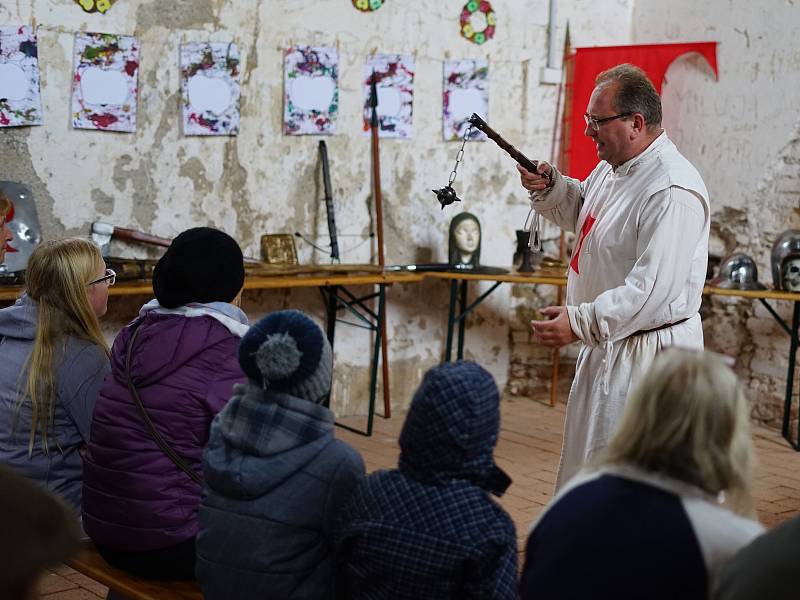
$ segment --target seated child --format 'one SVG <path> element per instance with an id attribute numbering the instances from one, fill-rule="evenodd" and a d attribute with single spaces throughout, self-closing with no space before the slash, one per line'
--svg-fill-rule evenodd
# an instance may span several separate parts
<path id="1" fill-rule="evenodd" d="M 138 576 L 157 580 L 194 579 L 198 514 L 202 485 L 202 453 L 208 438 L 211 421 L 227 402 L 234 384 L 245 379 L 236 359 L 237 346 L 248 328 L 246 315 L 238 306 L 244 279 L 243 255 L 236 241 L 222 231 L 200 226 L 180 233 L 153 269 L 153 286 L 156 299 L 144 305 L 138 316 L 119 333 L 112 347 L 111 373 L 103 385 L 93 416 L 90 440 L 84 466 L 83 524 L 103 558 L 112 565 Z"/>
<path id="2" fill-rule="evenodd" d="M 250 329 L 239 347 L 239 363 L 249 379 L 247 384 L 235 386 L 233 397 L 213 422 L 204 460 L 206 487 L 200 511 L 200 530 L 197 541 L 197 576 L 206 599 L 254 599 L 334 598 L 336 563 L 331 542 L 334 521 L 364 475 L 364 465 L 358 452 L 334 437 L 334 414 L 320 403 L 329 395 L 332 372 L 332 350 L 322 330 L 304 313 L 286 309 L 264 317 Z"/>
<path id="3" fill-rule="evenodd" d="M 337 545 L 341 551 L 349 599 L 381 598 L 431 600 L 482 598 L 517 599 L 516 538 L 513 521 L 488 495 L 501 495 L 511 482 L 507 475 L 494 464 L 493 453 L 499 430 L 499 394 L 491 374 L 473 362 L 460 361 L 436 367 L 428 371 L 414 397 L 399 438 L 401 453 L 397 469 L 372 473 L 360 487 L 342 515 L 337 533 Z"/>
<path id="4" fill-rule="evenodd" d="M 87 239 L 68 238 L 45 241 L 34 249 L 27 264 L 25 294 L 12 306 L 0 310 L 0 462 L 58 495 L 71 505 L 77 518 L 81 511 L 83 466 L 81 454 L 89 439 L 91 417 L 100 390 L 109 368 L 108 350 L 98 319 L 106 313 L 109 286 L 115 281 L 113 271 L 107 271 L 99 247 Z"/>
<path id="5" fill-rule="evenodd" d="M 721 505 L 726 495 L 726 504 L 744 516 L 752 513 L 751 482 L 752 447 L 749 430 L 748 403 L 734 373 L 712 354 L 672 348 L 663 352 L 628 400 L 621 424 L 598 468 L 578 474 L 561 491 L 539 519 L 528 538 L 525 563 L 521 583 L 521 599 L 560 598 L 699 600 L 707 598 L 714 578 L 727 559 L 764 530 L 758 523 Z"/>

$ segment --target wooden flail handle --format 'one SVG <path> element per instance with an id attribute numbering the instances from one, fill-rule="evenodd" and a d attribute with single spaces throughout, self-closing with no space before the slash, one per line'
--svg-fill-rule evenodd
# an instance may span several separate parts
<path id="1" fill-rule="evenodd" d="M 126 228 L 114 227 L 113 237 L 119 240 L 131 242 L 137 242 L 165 247 L 169 247 L 172 240 L 156 236 L 146 233 Z"/>
<path id="2" fill-rule="evenodd" d="M 495 131 L 480 117 L 474 112 L 468 122 L 481 131 L 490 139 L 496 143 L 499 147 L 507 152 L 517 163 L 530 172 L 542 175 L 538 170 L 538 163 L 529 159 Z M 549 173 L 545 176 L 551 178 L 553 174 Z"/>

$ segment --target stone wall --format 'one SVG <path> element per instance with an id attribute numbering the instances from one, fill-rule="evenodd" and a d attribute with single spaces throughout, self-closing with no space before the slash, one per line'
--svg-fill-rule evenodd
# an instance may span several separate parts
<path id="1" fill-rule="evenodd" d="M 381 142 L 387 262 L 396 263 L 445 260 L 448 220 L 461 209 L 478 214 L 484 231 L 482 263 L 510 267 L 515 233 L 528 211 L 512 162 L 492 143 L 470 144 L 457 181 L 463 205 L 440 211 L 429 189 L 444 185 L 459 145 L 441 140 L 441 76 L 443 59 L 487 57 L 490 64 L 490 124 L 533 158 L 550 158 L 557 88 L 538 81 L 546 60 L 547 0 L 493 0 L 498 22 L 496 37 L 480 47 L 466 42 L 457 32 L 462 0 L 389 1 L 374 14 L 359 14 L 347 0 L 300 1 L 230 0 L 120 0 L 104 15 L 87 15 L 71 0 L 0 3 L 0 23 L 38 25 L 45 124 L 39 127 L 0 130 L 0 178 L 22 182 L 33 190 L 46 238 L 88 233 L 90 222 L 99 219 L 169 237 L 193 225 L 215 225 L 236 236 L 247 254 L 258 255 L 260 234 L 301 231 L 321 245 L 327 241 L 315 136 L 287 137 L 282 134 L 282 49 L 293 42 L 337 46 L 340 57 L 340 116 L 337 135 L 327 137 L 343 262 L 374 261 L 370 189 L 369 139 L 360 132 L 361 78 L 366 57 L 374 51 L 414 54 L 416 65 L 413 139 Z M 737 248 L 753 252 L 767 281 L 769 244 L 780 230 L 798 223 L 798 114 L 795 90 L 800 89 L 800 54 L 789 41 L 798 38 L 796 8 L 779 0 L 752 6 L 742 0 L 691 2 L 561 0 L 558 9 L 558 45 L 568 19 L 575 46 L 719 39 L 720 81 L 714 81 L 707 67 L 694 58 L 683 58 L 668 71 L 664 97 L 667 131 L 706 177 L 714 208 L 714 248 L 721 253 Z M 71 130 L 68 112 L 73 34 L 76 30 L 134 34 L 142 39 L 138 131 L 131 135 Z M 536 309 L 554 301 L 553 290 L 503 285 L 469 319 L 466 354 L 487 366 L 505 389 L 523 395 L 548 381 L 551 355 L 531 345 L 527 324 Z M 182 137 L 179 122 L 178 45 L 183 41 L 225 41 L 236 40 L 242 54 L 241 132 L 234 138 Z M 773 422 L 784 382 L 786 337 L 757 303 L 714 299 L 708 307 L 706 325 L 710 346 L 739 355 L 760 419 Z M 445 283 L 432 281 L 413 286 L 393 286 L 389 291 L 389 329 L 393 404 L 404 407 L 423 371 L 441 360 L 448 289 Z M 335 400 L 341 412 L 358 413 L 365 409 L 370 338 L 363 330 L 341 326 L 337 332 Z M 277 307 L 294 306 L 322 318 L 324 308 L 316 290 L 246 293 L 243 305 L 253 318 Z M 134 314 L 145 298 L 114 298 L 106 328 L 109 337 Z M 116 254 L 154 258 L 159 252 L 118 245 Z M 300 242 L 300 261 L 325 263 L 325 257 Z M 471 298 L 487 289 L 487 284 L 475 284 Z M 566 369 L 575 348 L 564 351 Z M 554 239 L 558 232 L 548 227 L 545 236 Z M 790 307 L 777 304 L 786 318 Z"/>
<path id="2" fill-rule="evenodd" d="M 690 56 L 676 62 L 667 72 L 663 95 L 666 129 L 682 151 L 702 172 L 710 193 L 712 208 L 711 251 L 722 256 L 737 250 L 749 253 L 757 262 L 761 281 L 771 287 L 770 247 L 778 235 L 787 228 L 800 228 L 800 111 L 796 97 L 800 84 L 800 48 L 792 42 L 800 35 L 800 13 L 793 3 L 771 0 L 757 5 L 740 0 L 704 4 L 683 0 L 667 4 L 649 0 L 637 0 L 633 15 L 632 41 L 636 43 L 699 40 L 718 40 L 719 82 L 699 58 Z M 704 328 L 707 347 L 737 357 L 737 370 L 747 383 L 754 419 L 773 426 L 779 425 L 783 407 L 788 359 L 789 338 L 758 301 L 713 297 L 704 304 Z M 791 323 L 792 303 L 778 301 L 771 304 L 786 322 Z"/>

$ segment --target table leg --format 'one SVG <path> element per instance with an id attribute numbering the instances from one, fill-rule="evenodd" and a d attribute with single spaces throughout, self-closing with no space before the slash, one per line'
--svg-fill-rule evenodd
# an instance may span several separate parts
<path id="1" fill-rule="evenodd" d="M 458 341 L 457 360 L 463 360 L 463 355 L 466 317 L 465 313 L 466 311 L 468 284 L 467 280 L 463 280 L 460 284 L 459 307 L 459 316 Z"/>
<path id="2" fill-rule="evenodd" d="M 330 286 L 327 292 L 326 312 L 327 320 L 327 337 L 331 347 L 333 350 L 336 324 L 336 317 L 339 301 L 339 286 Z"/>
<path id="3" fill-rule="evenodd" d="M 798 345 L 798 330 L 800 327 L 800 302 L 795 302 L 794 307 L 790 340 L 790 347 L 783 417 L 782 430 L 783 436 L 795 450 L 800 449 L 800 429 L 798 432 L 798 438 L 797 442 L 792 440 L 791 431 L 791 420 L 792 400 L 794 388 L 794 378 Z"/>
<path id="4" fill-rule="evenodd" d="M 366 435 L 371 437 L 373 426 L 377 387 L 378 365 L 381 358 L 382 340 L 382 330 L 381 323 L 383 322 L 385 307 L 385 284 L 379 284 L 379 295 L 377 321 L 375 331 L 375 339 L 371 369 L 370 390 L 370 395 Z M 383 356 L 383 360 L 386 361 L 386 356 Z"/>
<path id="5" fill-rule="evenodd" d="M 445 346 L 445 363 L 450 362 L 452 352 L 453 330 L 456 319 L 455 314 L 456 301 L 458 289 L 458 281 L 454 279 L 451 280 L 450 295 L 448 314 L 447 332 Z"/>
<path id="6" fill-rule="evenodd" d="M 339 286 L 330 286 L 327 288 L 320 287 L 326 306 L 326 333 L 332 352 L 334 347 L 335 332 L 337 317 L 337 311 L 339 303 Z M 322 402 L 323 406 L 330 409 L 330 401 L 332 389 L 327 395 Z"/>
<path id="7" fill-rule="evenodd" d="M 552 353 L 551 389 L 550 400 L 550 406 L 553 407 L 557 404 L 559 371 L 560 367 L 560 349 L 555 348 Z"/>

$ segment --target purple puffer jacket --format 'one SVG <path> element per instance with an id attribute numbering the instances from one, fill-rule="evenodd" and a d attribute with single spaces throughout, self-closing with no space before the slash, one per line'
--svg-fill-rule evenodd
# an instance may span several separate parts
<path id="1" fill-rule="evenodd" d="M 231 396 L 233 385 L 246 380 L 238 364 L 237 352 L 240 339 L 213 317 L 164 314 L 149 311 L 121 330 L 113 345 L 111 362 L 112 372 L 106 379 L 94 409 L 87 455 L 84 461 L 83 524 L 86 532 L 96 543 L 119 550 L 142 551 L 165 548 L 194 537 L 198 530 L 198 512 L 201 489 L 159 449 L 146 427 L 126 385 L 125 360 L 128 341 L 137 325 L 142 328 L 136 339 L 131 369 L 133 381 L 156 429 L 177 454 L 202 476 L 202 453 L 208 439 L 211 421 Z"/>

